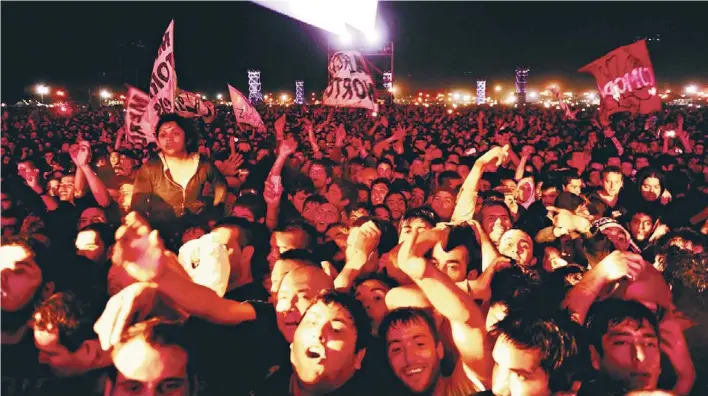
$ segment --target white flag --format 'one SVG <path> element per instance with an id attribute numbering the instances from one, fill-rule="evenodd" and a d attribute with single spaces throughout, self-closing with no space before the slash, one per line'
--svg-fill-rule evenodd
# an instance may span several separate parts
<path id="1" fill-rule="evenodd" d="M 378 110 L 373 80 L 369 72 L 364 59 L 359 52 L 354 51 L 336 52 L 330 60 L 329 67 L 330 83 L 324 92 L 323 99 L 324 104 L 331 106 L 354 107 L 370 109 L 376 111 Z"/>
<path id="2" fill-rule="evenodd" d="M 194 118 L 199 117 L 203 118 L 205 122 L 210 123 L 215 119 L 215 110 L 214 105 L 210 102 L 202 99 L 199 95 L 183 90 L 179 90 L 179 94 L 175 97 L 174 107 L 175 113 L 182 117 L 189 118 Z"/>
<path id="3" fill-rule="evenodd" d="M 227 83 L 235 117 L 238 123 L 244 123 L 258 128 L 264 131 L 265 127 L 263 122 L 257 111 L 243 95 L 236 89 Z"/>
<path id="4" fill-rule="evenodd" d="M 150 104 L 148 108 L 148 119 L 152 126 L 156 126 L 159 118 L 162 114 L 174 113 L 174 102 L 176 94 L 177 84 L 177 79 L 175 70 L 174 53 L 174 20 L 172 20 L 163 36 L 152 71 L 149 90 Z"/>
<path id="5" fill-rule="evenodd" d="M 130 143 L 138 143 L 145 144 L 149 142 L 155 141 L 154 126 L 150 124 L 146 115 L 150 100 L 149 95 L 134 87 L 128 86 L 128 91 L 125 103 L 126 110 L 125 115 L 125 131 L 126 141 Z"/>

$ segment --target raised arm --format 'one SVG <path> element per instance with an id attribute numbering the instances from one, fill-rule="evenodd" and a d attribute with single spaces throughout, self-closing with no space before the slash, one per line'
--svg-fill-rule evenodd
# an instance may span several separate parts
<path id="1" fill-rule="evenodd" d="M 282 170 L 287 160 L 288 156 L 295 152 L 297 148 L 297 142 L 291 139 L 282 141 L 278 149 L 278 155 L 270 171 L 265 183 L 264 196 L 267 205 L 266 220 L 266 225 L 271 231 L 277 227 L 279 214 L 280 204 L 283 189 L 281 176 Z"/>
<path id="2" fill-rule="evenodd" d="M 398 263 L 401 268 L 420 288 L 435 309 L 450 321 L 452 330 L 453 340 L 459 352 L 466 372 L 470 380 L 485 387 L 491 385 L 492 365 L 491 350 L 485 327 L 485 318 L 481 311 L 474 301 L 473 296 L 467 294 L 455 285 L 451 279 L 429 263 L 424 256 L 426 252 L 433 248 L 436 243 L 441 242 L 444 246 L 449 230 L 437 228 L 420 233 L 414 230 L 413 237 L 404 242 L 398 253 Z"/>
<path id="3" fill-rule="evenodd" d="M 334 281 L 335 289 L 341 291 L 349 291 L 357 277 L 359 277 L 366 267 L 370 267 L 372 263 L 368 266 L 372 253 L 377 247 L 380 240 L 381 232 L 373 221 L 369 221 L 361 226 L 352 230 L 347 239 L 346 260 L 345 265 Z M 373 267 L 372 271 L 377 268 Z"/>
<path id="4" fill-rule="evenodd" d="M 94 172 L 90 165 L 91 153 L 90 145 L 87 141 L 83 141 L 78 144 L 73 146 L 70 150 L 70 154 L 72 161 L 77 165 L 76 187 L 83 190 L 83 186 L 79 187 L 79 181 L 85 179 L 94 198 L 99 205 L 104 208 L 108 207 L 111 203 L 111 197 L 103 182 Z M 83 191 L 80 193 L 83 195 Z"/>
<path id="5" fill-rule="evenodd" d="M 588 312 L 591 306 L 603 290 L 615 282 L 624 279 L 636 279 L 643 270 L 645 265 L 643 258 L 640 255 L 628 252 L 622 252 L 616 250 L 602 260 L 588 272 L 584 274 L 582 279 L 568 292 L 563 302 L 563 306 L 569 309 L 573 316 L 573 320 L 583 325 Z"/>
<path id="6" fill-rule="evenodd" d="M 193 283 L 180 264 L 176 255 L 164 248 L 162 241 L 157 232 L 152 230 L 146 220 L 136 213 L 132 212 L 126 216 L 125 223 L 116 233 L 116 243 L 112 259 L 114 264 L 123 266 L 132 277 L 141 282 L 151 282 L 156 286 L 158 291 L 177 306 L 188 313 L 218 324 L 234 325 L 245 321 L 254 320 L 256 316 L 255 309 L 250 304 L 238 302 L 221 298 L 212 289 Z"/>
<path id="7" fill-rule="evenodd" d="M 474 217 L 479 182 L 481 179 L 486 166 L 492 164 L 501 165 L 506 159 L 510 147 L 506 145 L 503 147 L 494 147 L 478 158 L 458 193 L 456 205 L 452 217 L 452 223 L 468 221 Z"/>

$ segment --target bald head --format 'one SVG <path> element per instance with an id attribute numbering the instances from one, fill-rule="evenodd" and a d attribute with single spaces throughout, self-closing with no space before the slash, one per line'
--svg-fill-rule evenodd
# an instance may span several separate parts
<path id="1" fill-rule="evenodd" d="M 284 337 L 288 342 L 292 342 L 293 337 L 298 325 L 304 314 L 319 293 L 326 290 L 333 290 L 334 286 L 332 278 L 324 272 L 321 268 L 312 266 L 301 266 L 292 270 L 284 277 L 276 295 L 274 299 L 278 327 Z"/>

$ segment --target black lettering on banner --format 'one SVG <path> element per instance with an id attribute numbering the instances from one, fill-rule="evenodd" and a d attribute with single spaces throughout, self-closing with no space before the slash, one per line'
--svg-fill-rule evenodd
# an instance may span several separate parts
<path id="1" fill-rule="evenodd" d="M 170 36 L 170 32 L 169 30 L 165 32 L 160 48 L 158 50 L 158 58 L 162 53 L 162 52 L 166 50 L 170 45 L 171 41 Z"/>
<path id="2" fill-rule="evenodd" d="M 336 88 L 335 90 L 334 97 L 336 99 L 338 99 L 340 95 L 340 84 L 342 80 L 340 77 L 337 77 L 333 79 L 333 83 Z"/>
<path id="3" fill-rule="evenodd" d="M 165 113 L 171 113 L 172 111 L 172 101 L 168 98 L 162 98 L 161 100 L 162 104 L 162 108 Z"/>
<path id="4" fill-rule="evenodd" d="M 158 65 L 157 72 L 157 76 L 163 81 L 161 82 L 167 83 L 170 79 L 170 77 L 171 73 L 169 65 L 165 62 L 163 62 Z"/>
<path id="5" fill-rule="evenodd" d="M 342 56 L 343 60 L 343 68 L 344 70 L 348 70 L 350 73 L 354 70 L 354 66 L 352 62 L 352 58 L 351 57 L 347 55 L 344 55 Z"/>
<path id="6" fill-rule="evenodd" d="M 323 97 L 328 98 L 331 96 L 333 89 L 333 85 L 330 83 L 325 90 L 323 94 Z"/>
<path id="7" fill-rule="evenodd" d="M 156 75 L 154 71 L 151 76 L 150 85 L 150 96 L 151 98 L 155 96 L 164 86 L 164 85 Z"/>
<path id="8" fill-rule="evenodd" d="M 353 96 L 352 91 L 352 80 L 349 78 L 345 78 L 343 82 L 344 93 L 342 99 L 344 100 L 348 100 L 352 99 Z"/>
<path id="9" fill-rule="evenodd" d="M 176 111 L 185 111 L 185 106 L 184 97 L 181 95 L 180 95 L 175 98 L 175 107 Z"/>
<path id="10" fill-rule="evenodd" d="M 353 85 L 354 91 L 357 97 L 361 100 L 365 99 L 367 95 L 367 91 L 365 86 L 363 82 L 362 81 L 358 79 L 354 79 L 353 81 Z"/>

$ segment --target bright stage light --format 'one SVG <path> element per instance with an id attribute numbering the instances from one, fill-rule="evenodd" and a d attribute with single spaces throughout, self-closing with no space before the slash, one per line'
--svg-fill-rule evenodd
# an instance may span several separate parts
<path id="1" fill-rule="evenodd" d="M 207 99 L 206 95 L 203 95 L 202 98 L 202 100 L 207 100 Z"/>
<path id="2" fill-rule="evenodd" d="M 99 96 L 103 99 L 108 99 L 112 97 L 112 95 L 109 91 L 105 90 L 101 90 Z"/>
<path id="3" fill-rule="evenodd" d="M 502 88 L 500 85 L 496 85 L 494 89 L 496 93 L 497 92 L 499 92 L 503 89 Z"/>
<path id="4" fill-rule="evenodd" d="M 284 102 L 288 100 L 288 96 L 289 95 L 283 94 L 280 98 L 282 102 Z"/>
<path id="5" fill-rule="evenodd" d="M 685 93 L 688 94 L 694 94 L 698 92 L 698 87 L 695 85 L 689 85 L 685 87 Z"/>
<path id="6" fill-rule="evenodd" d="M 48 87 L 44 85 L 40 84 L 36 86 L 36 93 L 42 95 L 48 94 L 49 92 L 49 87 Z"/>
<path id="7" fill-rule="evenodd" d="M 353 39 L 352 35 L 349 32 L 345 31 L 344 32 L 340 34 L 339 38 L 341 43 L 345 45 L 348 45 L 352 43 Z"/>
<path id="8" fill-rule="evenodd" d="M 221 100 L 223 99 L 223 95 L 221 94 L 217 94 L 217 100 Z"/>
<path id="9" fill-rule="evenodd" d="M 65 96 L 65 92 L 61 90 L 60 90 L 56 92 L 57 95 L 61 97 Z"/>
<path id="10" fill-rule="evenodd" d="M 452 96 L 454 100 L 459 100 L 460 96 L 460 94 L 456 92 L 452 94 Z"/>
<path id="11" fill-rule="evenodd" d="M 371 31 L 366 34 L 366 38 L 369 44 L 374 45 L 376 45 L 380 43 L 381 37 L 380 33 L 374 30 L 375 31 Z"/>
<path id="12" fill-rule="evenodd" d="M 538 93 L 533 91 L 528 93 L 528 98 L 531 99 L 537 99 L 538 97 Z"/>

